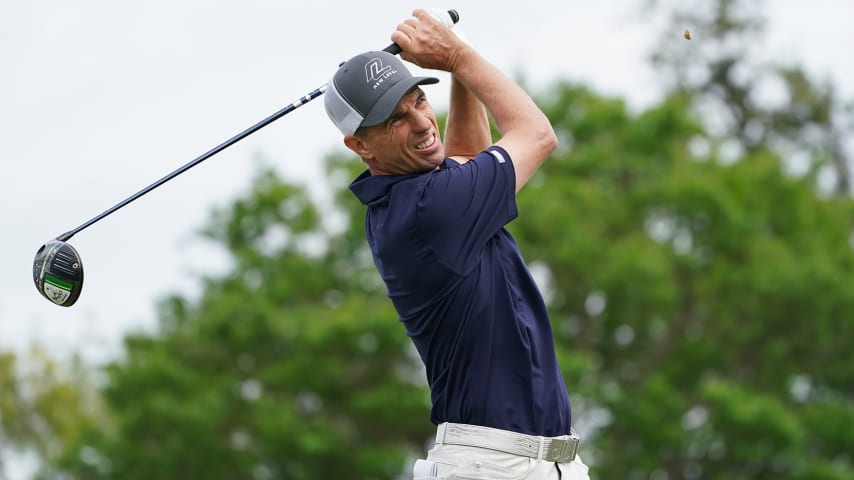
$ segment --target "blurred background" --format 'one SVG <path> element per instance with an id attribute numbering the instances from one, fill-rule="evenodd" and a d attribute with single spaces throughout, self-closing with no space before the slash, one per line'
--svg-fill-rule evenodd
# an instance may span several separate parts
<path id="1" fill-rule="evenodd" d="M 316 100 L 87 230 L 70 241 L 82 255 L 87 275 L 83 294 L 74 308 L 59 308 L 40 297 L 31 282 L 31 261 L 38 247 L 324 83 L 340 62 L 361 51 L 384 48 L 394 27 L 423 3 L 384 1 L 322 5 L 251 0 L 240 2 L 152 1 L 132 6 L 101 0 L 65 1 L 4 3 L 0 17 L 0 148 L 2 152 L 0 320 L 0 479 L 144 479 L 223 478 L 262 479 L 403 479 L 433 435 L 423 370 L 385 294 L 364 242 L 363 209 L 346 188 L 363 167 L 347 150 Z M 594 479 L 850 479 L 854 474 L 854 208 L 851 173 L 854 143 L 854 62 L 849 61 L 854 4 L 846 0 L 708 0 L 541 1 L 514 9 L 481 0 L 458 0 L 459 30 L 489 59 L 520 82 L 549 116 L 562 144 L 518 197 L 520 216 L 510 226 L 547 299 L 584 458 Z M 442 118 L 447 108 L 448 76 L 426 91 Z"/>

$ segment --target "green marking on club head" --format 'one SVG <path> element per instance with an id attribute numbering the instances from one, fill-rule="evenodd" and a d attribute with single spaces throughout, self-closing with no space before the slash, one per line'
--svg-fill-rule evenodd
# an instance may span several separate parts
<path id="1" fill-rule="evenodd" d="M 65 290 L 72 290 L 73 284 L 62 280 L 52 276 L 47 273 L 44 278 L 45 282 Z"/>

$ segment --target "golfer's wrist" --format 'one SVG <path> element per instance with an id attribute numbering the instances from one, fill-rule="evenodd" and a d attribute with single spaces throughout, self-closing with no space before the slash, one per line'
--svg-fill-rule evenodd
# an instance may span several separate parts
<path id="1" fill-rule="evenodd" d="M 450 56 L 447 71 L 452 74 L 464 76 L 467 69 L 472 67 L 472 64 L 482 59 L 478 53 L 468 44 L 461 41 L 459 47 L 454 49 Z"/>

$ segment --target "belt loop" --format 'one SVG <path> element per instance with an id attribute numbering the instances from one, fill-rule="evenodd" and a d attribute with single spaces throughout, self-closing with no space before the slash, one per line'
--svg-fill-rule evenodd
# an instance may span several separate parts
<path id="1" fill-rule="evenodd" d="M 542 435 L 538 437 L 539 441 L 539 447 L 538 451 L 537 458 L 538 461 L 542 461 L 543 459 L 545 443 L 545 439 Z"/>
<path id="2" fill-rule="evenodd" d="M 440 424 L 437 429 L 437 433 L 435 442 L 438 446 L 444 444 L 444 440 L 447 426 L 447 422 Z"/>

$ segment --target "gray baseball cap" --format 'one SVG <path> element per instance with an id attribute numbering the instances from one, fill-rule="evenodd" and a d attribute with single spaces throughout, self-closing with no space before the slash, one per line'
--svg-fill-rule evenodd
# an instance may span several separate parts
<path id="1" fill-rule="evenodd" d="M 377 125 L 386 121 L 394 111 L 401 99 L 417 85 L 438 83 L 439 79 L 432 77 L 413 77 L 400 59 L 394 55 L 381 51 L 371 51 L 356 56 L 341 64 L 329 82 L 324 97 L 324 102 L 327 114 L 339 130 L 345 135 L 353 134 L 359 127 Z"/>

